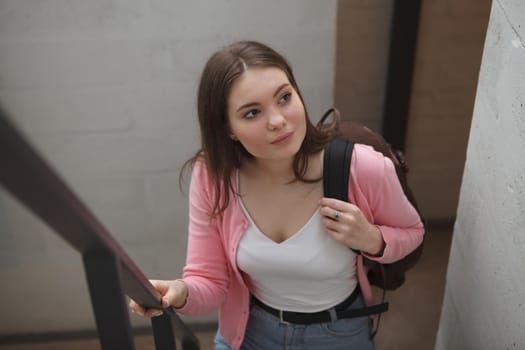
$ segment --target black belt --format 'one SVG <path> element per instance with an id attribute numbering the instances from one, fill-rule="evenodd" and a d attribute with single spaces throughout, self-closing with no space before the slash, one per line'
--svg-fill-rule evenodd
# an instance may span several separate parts
<path id="1" fill-rule="evenodd" d="M 339 304 L 330 309 L 318 312 L 308 313 L 286 311 L 275 309 L 265 304 L 261 301 L 254 297 L 253 298 L 253 302 L 267 312 L 279 318 L 282 323 L 305 324 L 309 324 L 330 322 L 339 319 L 343 319 L 369 316 L 373 314 L 378 314 L 388 310 L 388 303 L 384 303 L 367 307 L 356 309 L 346 310 L 357 298 L 360 293 L 360 288 L 356 287 L 349 297 Z"/>

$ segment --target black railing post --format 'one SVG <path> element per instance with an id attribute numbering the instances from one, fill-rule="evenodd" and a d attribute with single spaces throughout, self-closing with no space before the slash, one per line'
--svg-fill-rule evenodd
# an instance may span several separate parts
<path id="1" fill-rule="evenodd" d="M 175 326 L 174 319 L 168 314 L 165 311 L 162 316 L 154 317 L 151 319 L 153 331 L 155 346 L 155 350 L 176 350 Z"/>
<path id="2" fill-rule="evenodd" d="M 114 255 L 105 253 L 88 253 L 83 256 L 84 266 L 99 336 L 102 349 L 107 350 L 123 349 L 121 350 L 134 349 L 134 345 L 128 312 L 128 308 L 122 287 L 120 281 L 120 263 Z"/>

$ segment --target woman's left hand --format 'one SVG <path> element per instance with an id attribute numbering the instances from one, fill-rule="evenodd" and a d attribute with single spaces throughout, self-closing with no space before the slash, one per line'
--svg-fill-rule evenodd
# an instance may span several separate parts
<path id="1" fill-rule="evenodd" d="M 382 235 L 378 227 L 368 222 L 366 218 L 359 208 L 353 204 L 332 198 L 322 198 L 319 202 L 321 206 L 320 211 L 321 215 L 323 215 L 322 222 L 325 227 L 326 232 L 332 236 L 337 241 L 351 248 L 365 252 L 371 255 L 381 255 L 385 245 Z"/>

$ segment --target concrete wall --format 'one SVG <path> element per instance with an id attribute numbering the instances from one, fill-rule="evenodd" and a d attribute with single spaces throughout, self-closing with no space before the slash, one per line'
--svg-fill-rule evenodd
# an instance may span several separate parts
<path id="1" fill-rule="evenodd" d="M 417 197 L 422 211 L 429 222 L 449 221 L 455 217 L 462 175 L 466 154 L 466 149 L 484 40 L 488 21 L 491 0 L 434 0 L 422 2 L 420 29 L 418 39 L 406 144 L 408 161 L 410 166 L 409 181 Z"/>
<path id="2" fill-rule="evenodd" d="M 16 122 L 113 234 L 148 277 L 169 279 L 179 276 L 185 258 L 187 215 L 186 195 L 178 190 L 178 172 L 182 163 L 196 150 L 198 137 L 195 107 L 195 92 L 200 72 L 206 60 L 215 49 L 234 40 L 247 38 L 264 41 L 284 53 L 291 62 L 312 116 L 316 116 L 333 103 L 333 92 L 336 2 L 310 0 L 276 1 L 206 1 L 124 0 L 69 1 L 53 0 L 32 1 L 4 0 L 0 2 L 0 100 L 14 116 Z M 94 323 L 80 257 L 7 194 L 0 190 L 0 334 L 90 329 Z M 133 325 L 149 324 L 134 317 Z"/>
<path id="3" fill-rule="evenodd" d="M 525 37 L 525 2 L 516 0 L 493 0 L 476 97 L 465 167 L 447 277 L 447 282 L 436 348 L 440 350 L 479 349 L 523 349 L 525 342 L 525 275 L 523 269 L 525 265 Z"/>
<path id="4" fill-rule="evenodd" d="M 375 0 L 338 0 L 337 31 L 335 89 L 334 93 L 335 105 L 341 112 L 343 118 L 360 122 L 377 131 L 382 130 L 383 109 L 389 49 L 389 40 L 393 1 Z"/>
<path id="5" fill-rule="evenodd" d="M 491 0 L 434 0 L 422 2 L 411 99 L 406 144 L 406 157 L 410 167 L 409 180 L 427 222 L 450 221 L 455 216 L 470 124 L 483 45 L 490 7 Z M 335 104 L 341 111 L 344 117 L 364 123 L 375 130 L 381 130 L 384 99 L 384 89 L 387 71 L 389 36 L 393 2 L 381 0 L 338 0 Z"/>

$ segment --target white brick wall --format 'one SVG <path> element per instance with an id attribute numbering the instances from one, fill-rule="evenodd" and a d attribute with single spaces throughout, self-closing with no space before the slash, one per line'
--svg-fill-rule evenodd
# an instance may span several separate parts
<path id="1" fill-rule="evenodd" d="M 148 276 L 156 278 L 173 278 L 179 275 L 184 262 L 187 230 L 187 205 L 185 195 L 178 189 L 178 172 L 182 164 L 196 149 L 198 142 L 195 101 L 197 82 L 205 61 L 216 48 L 238 39 L 254 39 L 268 43 L 282 52 L 291 62 L 313 119 L 333 103 L 334 57 L 336 1 L 295 0 L 291 1 L 223 1 L 109 0 L 84 1 L 44 0 L 36 1 L 3 0 L 0 4 L 0 100 L 14 116 L 16 122 L 51 163 L 104 223 Z M 0 333 L 59 331 L 92 328 L 94 324 L 80 259 L 59 239 L 4 192 L 0 191 L 0 298 Z M 148 323 L 132 318 L 135 325 Z"/>
<path id="2" fill-rule="evenodd" d="M 484 349 L 522 349 L 525 343 L 525 279 L 523 271 L 525 264 L 525 34 L 525 3 L 521 1 L 494 0 L 485 45 L 468 147 L 466 164 L 462 182 L 460 198 L 448 271 L 445 297 L 437 340 L 436 350 Z"/>

